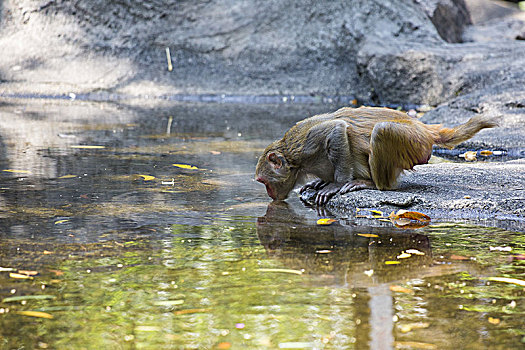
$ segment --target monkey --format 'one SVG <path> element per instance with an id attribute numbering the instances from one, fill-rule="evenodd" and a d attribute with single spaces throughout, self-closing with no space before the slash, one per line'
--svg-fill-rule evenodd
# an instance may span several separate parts
<path id="1" fill-rule="evenodd" d="M 405 170 L 413 170 L 414 166 L 428 163 L 434 144 L 451 149 L 460 143 L 471 138 L 482 129 L 496 127 L 499 123 L 494 117 L 479 115 L 473 117 L 465 123 L 454 128 L 446 128 L 439 124 L 426 124 L 402 112 L 386 108 L 372 107 L 355 108 L 345 107 L 331 113 L 316 115 L 298 122 L 286 132 L 283 138 L 272 143 L 265 149 L 256 166 L 255 180 L 264 184 L 268 195 L 274 200 L 284 201 L 297 182 L 302 181 L 309 175 L 314 175 L 317 179 L 306 184 L 300 190 L 300 194 L 309 189 L 317 190 L 314 200 L 317 205 L 325 205 L 337 192 L 341 194 L 363 189 L 391 190 L 395 188 L 399 175 Z"/>

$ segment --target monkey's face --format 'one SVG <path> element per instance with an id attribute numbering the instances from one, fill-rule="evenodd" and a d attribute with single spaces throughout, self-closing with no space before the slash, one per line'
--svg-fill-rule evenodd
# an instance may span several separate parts
<path id="1" fill-rule="evenodd" d="M 297 169 L 291 166 L 283 155 L 276 151 L 270 150 L 266 150 L 259 160 L 256 169 L 256 174 L 255 179 L 265 185 L 268 195 L 274 200 L 282 200 L 286 199 L 289 193 L 294 187 L 297 177 Z"/>

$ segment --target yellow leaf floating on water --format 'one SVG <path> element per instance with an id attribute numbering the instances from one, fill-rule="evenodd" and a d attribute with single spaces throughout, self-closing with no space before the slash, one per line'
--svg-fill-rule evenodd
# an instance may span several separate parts
<path id="1" fill-rule="evenodd" d="M 150 181 L 155 179 L 155 177 L 154 176 L 146 175 L 139 174 L 138 176 L 142 177 L 144 181 Z"/>
<path id="2" fill-rule="evenodd" d="M 80 149 L 104 149 L 105 147 L 106 146 L 98 145 L 73 145 L 69 147 L 71 148 Z"/>
<path id="3" fill-rule="evenodd" d="M 502 321 L 498 318 L 488 317 L 488 322 L 494 325 L 497 325 Z"/>
<path id="4" fill-rule="evenodd" d="M 425 255 L 425 253 L 420 251 L 416 249 L 407 249 L 405 252 L 409 254 L 418 255 Z"/>
<path id="5" fill-rule="evenodd" d="M 31 172 L 27 170 L 11 169 L 6 169 L 4 170 L 3 171 L 3 172 L 16 173 L 27 174 L 31 173 Z"/>
<path id="6" fill-rule="evenodd" d="M 40 318 L 53 319 L 53 316 L 50 314 L 45 312 L 35 311 L 18 311 L 15 313 L 22 315 L 27 316 Z"/>
<path id="7" fill-rule="evenodd" d="M 64 175 L 57 178 L 60 179 L 65 179 L 76 178 L 77 176 L 78 175 L 69 174 L 68 175 Z"/>
<path id="8" fill-rule="evenodd" d="M 507 283 L 514 284 L 525 287 L 525 281 L 513 278 L 499 277 L 488 277 L 487 280 L 492 281 Z"/>
<path id="9" fill-rule="evenodd" d="M 330 218 L 322 218 L 317 220 L 317 225 L 328 225 L 332 224 L 332 223 L 337 221 L 337 220 Z"/>
<path id="10" fill-rule="evenodd" d="M 173 164 L 173 166 L 184 169 L 196 170 L 200 169 L 197 167 L 192 165 L 186 164 L 181 164 L 175 163 L 177 164 Z"/>
<path id="11" fill-rule="evenodd" d="M 410 289 L 397 285 L 392 285 L 388 288 L 392 291 L 395 292 L 399 292 L 409 294 L 414 294 L 414 291 Z"/>
<path id="12" fill-rule="evenodd" d="M 379 237 L 378 235 L 374 234 L 368 234 L 364 233 L 366 234 L 357 234 L 358 236 L 367 237 L 376 238 L 374 237 Z"/>
<path id="13" fill-rule="evenodd" d="M 55 224 L 56 225 L 64 223 L 70 221 L 67 219 L 63 219 L 65 220 L 61 220 L 55 221 L 54 225 Z"/>
<path id="14" fill-rule="evenodd" d="M 11 278 L 18 279 L 33 279 L 33 277 L 24 274 L 16 273 L 9 273 L 9 277 Z"/>
<path id="15" fill-rule="evenodd" d="M 398 261 L 385 261 L 385 264 L 388 265 L 393 265 L 400 264 L 400 262 Z"/>

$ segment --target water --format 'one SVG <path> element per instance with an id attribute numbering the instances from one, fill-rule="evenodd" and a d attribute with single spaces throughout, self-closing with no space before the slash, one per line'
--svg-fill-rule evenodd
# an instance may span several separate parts
<path id="1" fill-rule="evenodd" d="M 490 279 L 496 277 L 524 279 L 524 244 L 523 233 L 456 223 L 438 223 L 416 230 L 355 225 L 351 218 L 325 226 L 317 225 L 318 213 L 292 197 L 287 204 L 270 204 L 263 186 L 252 180 L 257 157 L 264 147 L 298 119 L 336 107 L 317 105 L 266 105 L 168 104 L 154 107 L 69 101 L 5 100 L 0 109 L 0 349 L 109 349 L 389 349 L 510 349 L 524 347 L 524 286 Z"/>

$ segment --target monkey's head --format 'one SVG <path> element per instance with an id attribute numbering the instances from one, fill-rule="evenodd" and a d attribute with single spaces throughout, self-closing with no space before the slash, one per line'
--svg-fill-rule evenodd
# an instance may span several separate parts
<path id="1" fill-rule="evenodd" d="M 265 185 L 268 195 L 274 200 L 282 200 L 286 199 L 289 193 L 293 188 L 297 180 L 298 168 L 291 165 L 283 154 L 270 145 L 259 159 L 256 169 L 255 179 Z"/>

